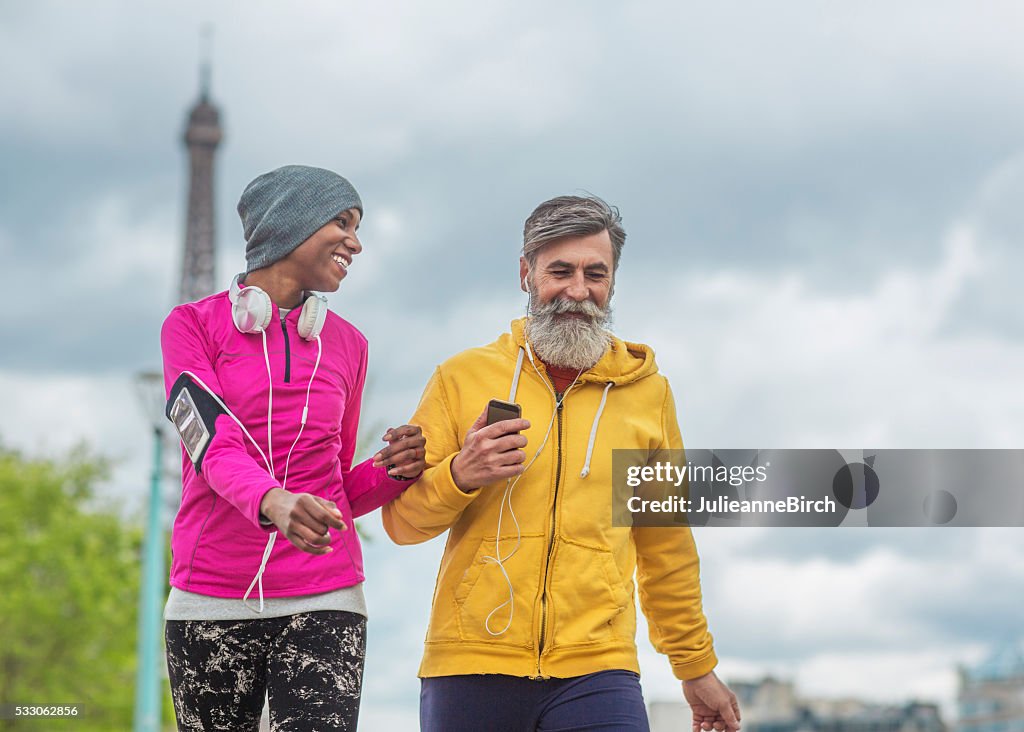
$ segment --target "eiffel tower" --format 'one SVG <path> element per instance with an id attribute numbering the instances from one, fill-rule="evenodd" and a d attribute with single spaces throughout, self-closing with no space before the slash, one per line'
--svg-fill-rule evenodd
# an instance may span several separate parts
<path id="1" fill-rule="evenodd" d="M 220 113 L 209 99 L 210 75 L 210 62 L 205 58 L 200 67 L 200 97 L 190 111 L 186 130 L 183 139 L 189 154 L 190 172 L 184 255 L 178 298 L 179 302 L 191 302 L 210 295 L 217 290 L 215 258 L 214 160 L 217 147 L 223 137 L 220 125 Z"/>
<path id="2" fill-rule="evenodd" d="M 138 374 L 137 385 L 154 433 L 154 462 L 147 515 L 139 606 L 138 663 L 135 690 L 133 729 L 137 732 L 155 732 L 161 728 L 164 667 L 162 649 L 162 609 L 167 590 L 167 580 L 164 562 L 165 536 L 164 516 L 174 516 L 180 501 L 180 493 L 164 494 L 161 480 L 168 475 L 180 475 L 181 460 L 174 457 L 175 450 L 164 451 L 163 399 L 165 395 L 162 375 L 158 371 Z M 222 138 L 218 110 L 209 100 L 210 68 L 208 53 L 200 67 L 200 98 L 190 111 L 183 140 L 189 153 L 190 173 L 185 242 L 178 302 L 190 302 L 212 294 L 215 290 L 214 160 L 216 149 Z M 172 466 L 169 471 L 165 458 L 169 458 Z"/>

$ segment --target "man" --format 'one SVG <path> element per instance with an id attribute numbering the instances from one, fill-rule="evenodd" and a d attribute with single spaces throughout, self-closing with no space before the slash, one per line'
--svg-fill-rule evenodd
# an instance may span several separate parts
<path id="1" fill-rule="evenodd" d="M 740 722 L 736 698 L 712 671 L 717 662 L 701 606 L 698 559 L 689 528 L 612 527 L 610 507 L 613 448 L 682 449 L 672 394 L 648 347 L 619 340 L 606 331 L 615 275 L 625 237 L 617 211 L 599 199 L 564 196 L 542 203 L 526 221 L 520 271 L 523 290 L 529 293 L 528 318 L 518 320 L 495 343 L 456 355 L 435 370 L 413 419 L 426 436 L 426 470 L 420 480 L 383 509 L 385 529 L 398 544 L 422 542 L 450 530 L 436 586 L 422 664 L 421 725 L 425 731 L 649 729 L 639 682 L 635 638 L 634 572 L 655 648 L 667 654 L 693 712 L 693 729 L 737 731 Z M 487 402 L 507 396 L 521 406 L 523 418 L 487 424 Z"/>

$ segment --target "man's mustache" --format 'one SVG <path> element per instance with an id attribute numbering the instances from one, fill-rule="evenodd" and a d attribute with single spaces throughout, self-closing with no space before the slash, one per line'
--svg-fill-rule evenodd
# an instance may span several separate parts
<path id="1" fill-rule="evenodd" d="M 572 313 L 583 314 L 588 316 L 592 319 L 603 317 L 605 313 L 600 307 L 590 300 L 579 301 L 558 298 L 543 305 L 537 309 L 537 315 L 548 315 Z"/>

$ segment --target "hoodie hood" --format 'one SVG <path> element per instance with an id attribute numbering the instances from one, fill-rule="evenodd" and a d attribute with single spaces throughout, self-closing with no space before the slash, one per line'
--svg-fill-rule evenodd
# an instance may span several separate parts
<path id="1" fill-rule="evenodd" d="M 658 369 L 653 349 L 646 345 L 628 342 L 611 335 L 611 345 L 596 365 L 582 374 L 578 380 L 582 383 L 591 383 L 610 384 L 621 386 L 657 373 Z M 525 326 L 527 318 L 513 320 L 510 325 L 511 332 L 502 335 L 498 342 L 499 346 L 515 359 L 520 348 L 526 348 Z"/>

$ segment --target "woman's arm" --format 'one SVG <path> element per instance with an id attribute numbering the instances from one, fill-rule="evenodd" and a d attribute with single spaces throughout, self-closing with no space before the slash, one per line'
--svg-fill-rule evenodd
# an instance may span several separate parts
<path id="1" fill-rule="evenodd" d="M 211 488 L 242 513 L 253 525 L 264 529 L 273 528 L 260 524 L 260 505 L 265 493 L 281 486 L 267 469 L 251 456 L 247 448 L 248 438 L 223 407 L 217 404 L 207 393 L 207 388 L 223 402 L 223 391 L 219 377 L 213 366 L 215 355 L 206 336 L 206 325 L 200 322 L 192 308 L 180 306 L 173 310 L 164 322 L 161 333 L 165 387 L 166 396 L 177 396 L 181 389 L 187 389 L 194 402 L 199 406 L 200 417 L 211 437 L 201 452 L 192 456 L 194 469 Z"/>

